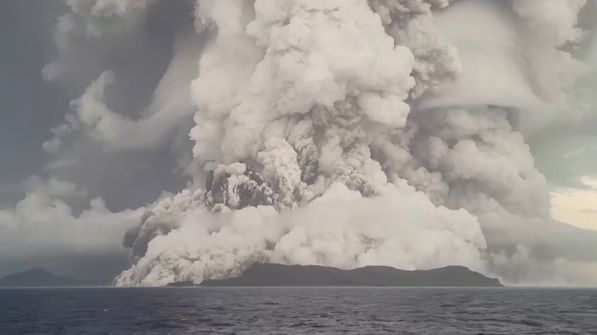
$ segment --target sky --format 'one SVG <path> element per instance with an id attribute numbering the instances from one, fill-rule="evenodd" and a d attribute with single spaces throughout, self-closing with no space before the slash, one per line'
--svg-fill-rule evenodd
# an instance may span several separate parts
<path id="1" fill-rule="evenodd" d="M 563 222 L 567 222 L 586 229 L 595 229 L 596 216 L 595 205 L 597 202 L 597 192 L 595 189 L 595 180 L 586 178 L 582 180 L 587 185 L 586 189 L 562 189 L 552 192 L 552 215 L 557 219 Z"/>
<path id="2" fill-rule="evenodd" d="M 2 101 L 2 113 L 0 113 L 0 149 L 4 158 L 0 163 L 0 204 L 5 204 L 22 196 L 22 181 L 41 169 L 47 159 L 41 145 L 50 135 L 49 129 L 62 120 L 64 109 L 68 108 L 68 99 L 59 89 L 41 79 L 41 70 L 51 53 L 51 40 L 52 30 L 55 23 L 55 16 L 44 14 L 39 1 L 2 1 L 0 13 L 0 38 L 3 42 L 0 52 L 0 101 Z M 37 6 L 39 10 L 26 10 L 26 7 Z M 58 11 L 53 11 L 56 16 Z"/>
<path id="3" fill-rule="evenodd" d="M 47 155 L 42 146 L 51 136 L 50 129 L 63 121 L 65 112 L 69 109 L 69 98 L 61 89 L 43 79 L 42 69 L 51 57 L 53 48 L 52 37 L 57 17 L 67 8 L 59 1 L 11 0 L 0 3 L 0 100 L 0 151 L 3 157 L 0 161 L 0 208 L 9 208 L 24 197 L 27 181 L 32 176 L 43 173 L 48 160 Z M 57 271 L 76 273 L 81 277 L 87 277 L 82 273 L 88 273 L 87 278 L 109 280 L 111 275 L 105 272 L 114 273 L 126 265 L 126 259 L 118 258 L 104 258 L 95 260 L 93 256 L 79 255 L 73 254 L 67 262 L 63 261 L 64 255 L 59 256 L 38 254 L 33 257 L 0 261 L 0 275 L 38 265 L 52 267 Z"/>
<path id="4" fill-rule="evenodd" d="M 127 92 L 126 99 L 113 92 L 109 83 L 103 88 L 100 73 L 93 58 L 89 62 L 69 59 L 56 43 L 58 18 L 70 10 L 62 1 L 6 0 L 0 3 L 0 209 L 12 209 L 27 194 L 53 194 L 68 190 L 69 208 L 56 218 L 68 217 L 77 220 L 103 221 L 102 214 L 112 219 L 115 215 L 124 225 L 115 231 L 101 230 L 95 233 L 84 233 L 74 241 L 66 237 L 72 228 L 39 228 L 40 234 L 51 231 L 61 236 L 72 259 L 64 262 L 64 251 L 42 256 L 26 254 L 21 258 L 0 261 L 0 276 L 29 266 L 42 265 L 67 273 L 94 278 L 111 278 L 126 267 L 128 252 L 120 246 L 123 233 L 142 212 L 134 210 L 176 192 L 189 183 L 188 173 L 179 171 L 193 166 L 178 163 L 189 159 L 171 147 L 192 149 L 188 136 L 195 107 L 190 97 L 170 96 L 172 91 L 187 92 L 172 80 L 163 80 L 163 74 L 172 71 L 172 77 L 190 77 L 183 84 L 194 78 L 196 70 L 176 70 L 197 66 L 195 59 L 187 55 L 184 50 L 200 50 L 203 40 L 185 35 L 185 31 L 194 29 L 192 19 L 178 20 L 160 17 L 151 22 L 149 29 L 154 39 L 145 39 L 145 33 L 115 41 L 134 50 L 131 54 L 110 55 L 104 61 L 115 69 L 117 88 Z M 528 142 L 538 170 L 545 175 L 549 186 L 550 212 L 554 219 L 580 228 L 597 231 L 597 106 L 589 104 L 588 111 L 576 118 L 568 117 L 528 136 Z M 148 122 L 122 122 L 123 128 L 104 129 L 100 126 L 87 136 L 77 137 L 65 151 L 48 152 L 46 141 L 58 138 L 51 130 L 64 123 L 65 115 L 80 111 L 87 103 L 99 103 L 94 99 L 105 94 L 106 109 L 136 120 L 140 119 Z M 118 250 L 113 252 L 97 252 L 93 248 L 80 246 L 94 244 L 94 234 L 99 234 Z M 67 79 L 48 80 L 47 65 L 57 60 Z M 597 89 L 597 80 L 594 75 L 583 78 L 582 93 L 589 96 Z M 175 5 L 162 5 L 176 15 L 189 11 L 188 1 L 180 1 Z M 583 56 L 592 67 L 597 63 L 597 52 L 584 45 Z M 79 105 L 71 103 L 92 87 L 97 83 L 97 90 Z M 47 182 L 49 176 L 68 179 L 75 185 Z M 152 104 L 169 110 L 171 114 L 152 111 Z M 97 50 L 110 50 L 101 39 Z M 84 51 L 75 50 L 74 54 L 83 59 Z M 165 87 L 163 95 L 155 94 L 161 87 Z M 16 249 L 0 248 L 0 252 L 8 252 Z M 151 122 L 162 124 L 172 126 L 156 127 Z M 56 209 L 62 205 L 54 203 L 49 208 Z M 31 237 L 30 243 L 42 243 Z M 240 38 L 233 43 L 247 43 Z M 159 115 L 152 122 L 151 115 Z M 172 101 L 182 101 L 179 106 Z M 248 59 L 254 56 L 242 55 Z"/>

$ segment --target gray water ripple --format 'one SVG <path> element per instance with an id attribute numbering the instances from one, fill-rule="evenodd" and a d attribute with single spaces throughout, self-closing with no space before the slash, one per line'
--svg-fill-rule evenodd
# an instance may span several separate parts
<path id="1" fill-rule="evenodd" d="M 581 289 L 461 289 L 359 288 L 174 288 L 152 289 L 28 289 L 0 290 L 0 335 L 25 334 L 108 334 L 112 335 L 159 334 L 426 334 L 434 335 L 447 334 L 597 334 L 597 290 Z"/>

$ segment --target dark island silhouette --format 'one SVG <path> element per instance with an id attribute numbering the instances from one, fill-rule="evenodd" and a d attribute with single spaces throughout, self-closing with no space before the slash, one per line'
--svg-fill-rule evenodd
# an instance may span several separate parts
<path id="1" fill-rule="evenodd" d="M 383 287 L 503 287 L 498 279 L 490 278 L 461 266 L 450 266 L 438 269 L 409 271 L 383 266 L 371 266 L 349 270 L 344 270 L 332 267 L 271 264 L 255 264 L 238 277 L 218 280 L 206 280 L 199 286 L 216 287 L 237 286 L 259 287 L 280 286 L 297 287 L 336 286 L 355 287 L 360 286 Z M 169 286 L 191 286 L 191 282 L 171 283 Z"/>
<path id="2" fill-rule="evenodd" d="M 0 287 L 59 287 L 80 286 L 85 284 L 72 277 L 56 275 L 42 268 L 34 268 L 21 272 L 8 275 L 0 279 Z"/>
<path id="3" fill-rule="evenodd" d="M 240 276 L 232 278 L 207 280 L 199 285 L 195 285 L 190 281 L 171 283 L 168 287 L 184 287 L 193 286 L 216 287 L 349 287 L 369 286 L 374 287 L 500 287 L 504 286 L 496 279 L 490 278 L 461 266 L 450 266 L 436 269 L 408 271 L 384 266 L 371 266 L 349 270 L 344 270 L 330 267 L 310 265 L 305 266 L 297 265 L 287 265 L 266 263 L 253 265 Z M 42 268 L 34 268 L 29 270 L 5 276 L 0 281 L 0 287 L 70 287 L 104 285 L 106 283 L 92 283 L 78 280 L 72 277 L 56 275 Z"/>
<path id="4" fill-rule="evenodd" d="M 33 268 L 28 270 L 8 275 L 0 279 L 0 287 L 9 288 L 25 288 L 48 287 L 74 287 L 109 286 L 111 282 L 101 281 L 103 280 L 88 281 L 80 280 L 73 277 L 58 275 L 42 268 Z"/>

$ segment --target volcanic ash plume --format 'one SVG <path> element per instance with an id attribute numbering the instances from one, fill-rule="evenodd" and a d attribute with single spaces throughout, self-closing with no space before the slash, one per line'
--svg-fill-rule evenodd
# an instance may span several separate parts
<path id="1" fill-rule="evenodd" d="M 196 113 L 191 134 L 193 159 L 179 159 L 193 182 L 179 194 L 161 198 L 148 208 L 140 226 L 127 232 L 124 243 L 132 250 L 133 265 L 114 280 L 120 286 L 155 286 L 177 281 L 200 281 L 237 275 L 256 262 L 323 265 L 348 268 L 370 265 L 386 265 L 404 269 L 425 269 L 458 264 L 518 283 L 556 274 L 564 282 L 578 279 L 577 267 L 595 267 L 592 262 L 549 242 L 551 232 L 573 237 L 573 233 L 550 220 L 546 180 L 536 168 L 525 138 L 537 123 L 543 122 L 564 105 L 582 65 L 561 46 L 578 42 L 580 33 L 575 23 L 584 1 L 559 1 L 555 9 L 546 4 L 554 1 L 459 1 L 451 4 L 446 0 L 254 0 L 197 1 L 193 33 L 186 27 L 175 28 L 172 60 L 154 94 L 154 102 L 138 122 L 121 116 L 104 104 L 104 90 L 118 82 L 118 71 L 100 73 L 76 104 L 77 115 L 63 133 L 86 127 L 92 138 L 111 150 L 148 150 L 163 143 L 172 129 L 185 129 L 190 100 Z M 68 1 L 75 13 L 84 12 L 85 26 L 92 34 L 110 34 L 111 29 L 120 29 L 110 44 L 137 33 L 141 25 L 169 1 L 78 1 Z M 485 31 L 458 27 L 469 18 L 486 24 Z M 47 69 L 48 76 L 60 76 L 60 62 Z M 190 91 L 190 98 L 176 99 L 184 83 Z M 192 81 L 188 78 L 191 58 L 198 64 Z M 531 232 L 547 227 L 538 242 Z M 135 141 L 118 145 L 129 133 Z M 175 145 L 176 157 L 188 146 Z M 557 16 L 558 20 L 543 20 L 545 13 Z M 491 78 L 487 67 L 501 71 Z M 560 276 L 558 269 L 564 263 L 567 273 Z M 550 251 L 538 258 L 539 249 Z"/>

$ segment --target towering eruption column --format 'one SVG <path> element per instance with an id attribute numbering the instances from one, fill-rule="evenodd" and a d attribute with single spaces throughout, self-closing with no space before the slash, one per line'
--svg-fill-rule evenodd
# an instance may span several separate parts
<path id="1" fill-rule="evenodd" d="M 411 74 L 417 62 L 409 48 L 400 45 L 388 34 L 380 16 L 372 10 L 366 0 L 344 0 L 319 2 L 304 1 L 218 1 L 198 9 L 214 25 L 213 38 L 200 57 L 200 77 L 193 82 L 192 91 L 199 110 L 195 117 L 196 127 L 190 132 L 196 143 L 193 154 L 205 169 L 207 189 L 184 192 L 157 205 L 129 241 L 136 251 L 136 264 L 117 278 L 118 285 L 163 285 L 173 281 L 219 278 L 237 274 L 255 262 L 266 261 L 337 266 L 343 268 L 379 264 L 411 269 L 463 264 L 477 269 L 481 267 L 481 251 L 486 245 L 476 218 L 463 210 L 452 210 L 433 204 L 429 196 L 414 189 L 399 174 L 410 158 L 408 143 L 415 129 L 406 125 L 411 109 L 407 102 L 416 83 Z M 433 83 L 433 71 L 421 67 L 416 74 L 422 78 L 418 94 Z"/>
<path id="2" fill-rule="evenodd" d="M 199 56 L 199 75 L 190 86 L 197 111 L 191 137 L 195 141 L 193 155 L 200 172 L 195 176 L 197 186 L 155 203 L 138 228 L 128 233 L 124 243 L 132 248 L 134 265 L 115 279 L 122 286 L 153 286 L 178 281 L 200 281 L 237 275 L 256 262 L 276 262 L 292 264 L 316 264 L 347 268 L 369 265 L 386 265 L 406 269 L 423 269 L 459 264 L 516 282 L 553 278 L 564 281 L 595 278 L 590 271 L 579 277 L 581 267 L 595 269 L 594 262 L 557 243 L 556 235 L 576 240 L 583 250 L 589 250 L 581 235 L 549 219 L 547 183 L 537 170 L 525 138 L 539 122 L 537 108 L 556 113 L 580 64 L 560 48 L 576 38 L 576 19 L 583 1 L 563 1 L 557 6 L 565 19 L 545 23 L 537 13 L 550 11 L 549 1 L 461 1 L 449 6 L 449 1 L 325 0 L 198 1 L 197 25 L 209 40 Z M 540 66 L 544 57 L 571 70 L 561 74 Z M 462 26 L 462 22 L 477 19 L 483 35 Z M 542 27 L 561 33 L 552 41 L 537 31 Z M 560 98 L 553 100 L 544 98 L 545 92 L 561 92 Z M 557 87 L 546 85 L 559 77 L 565 75 Z"/>

